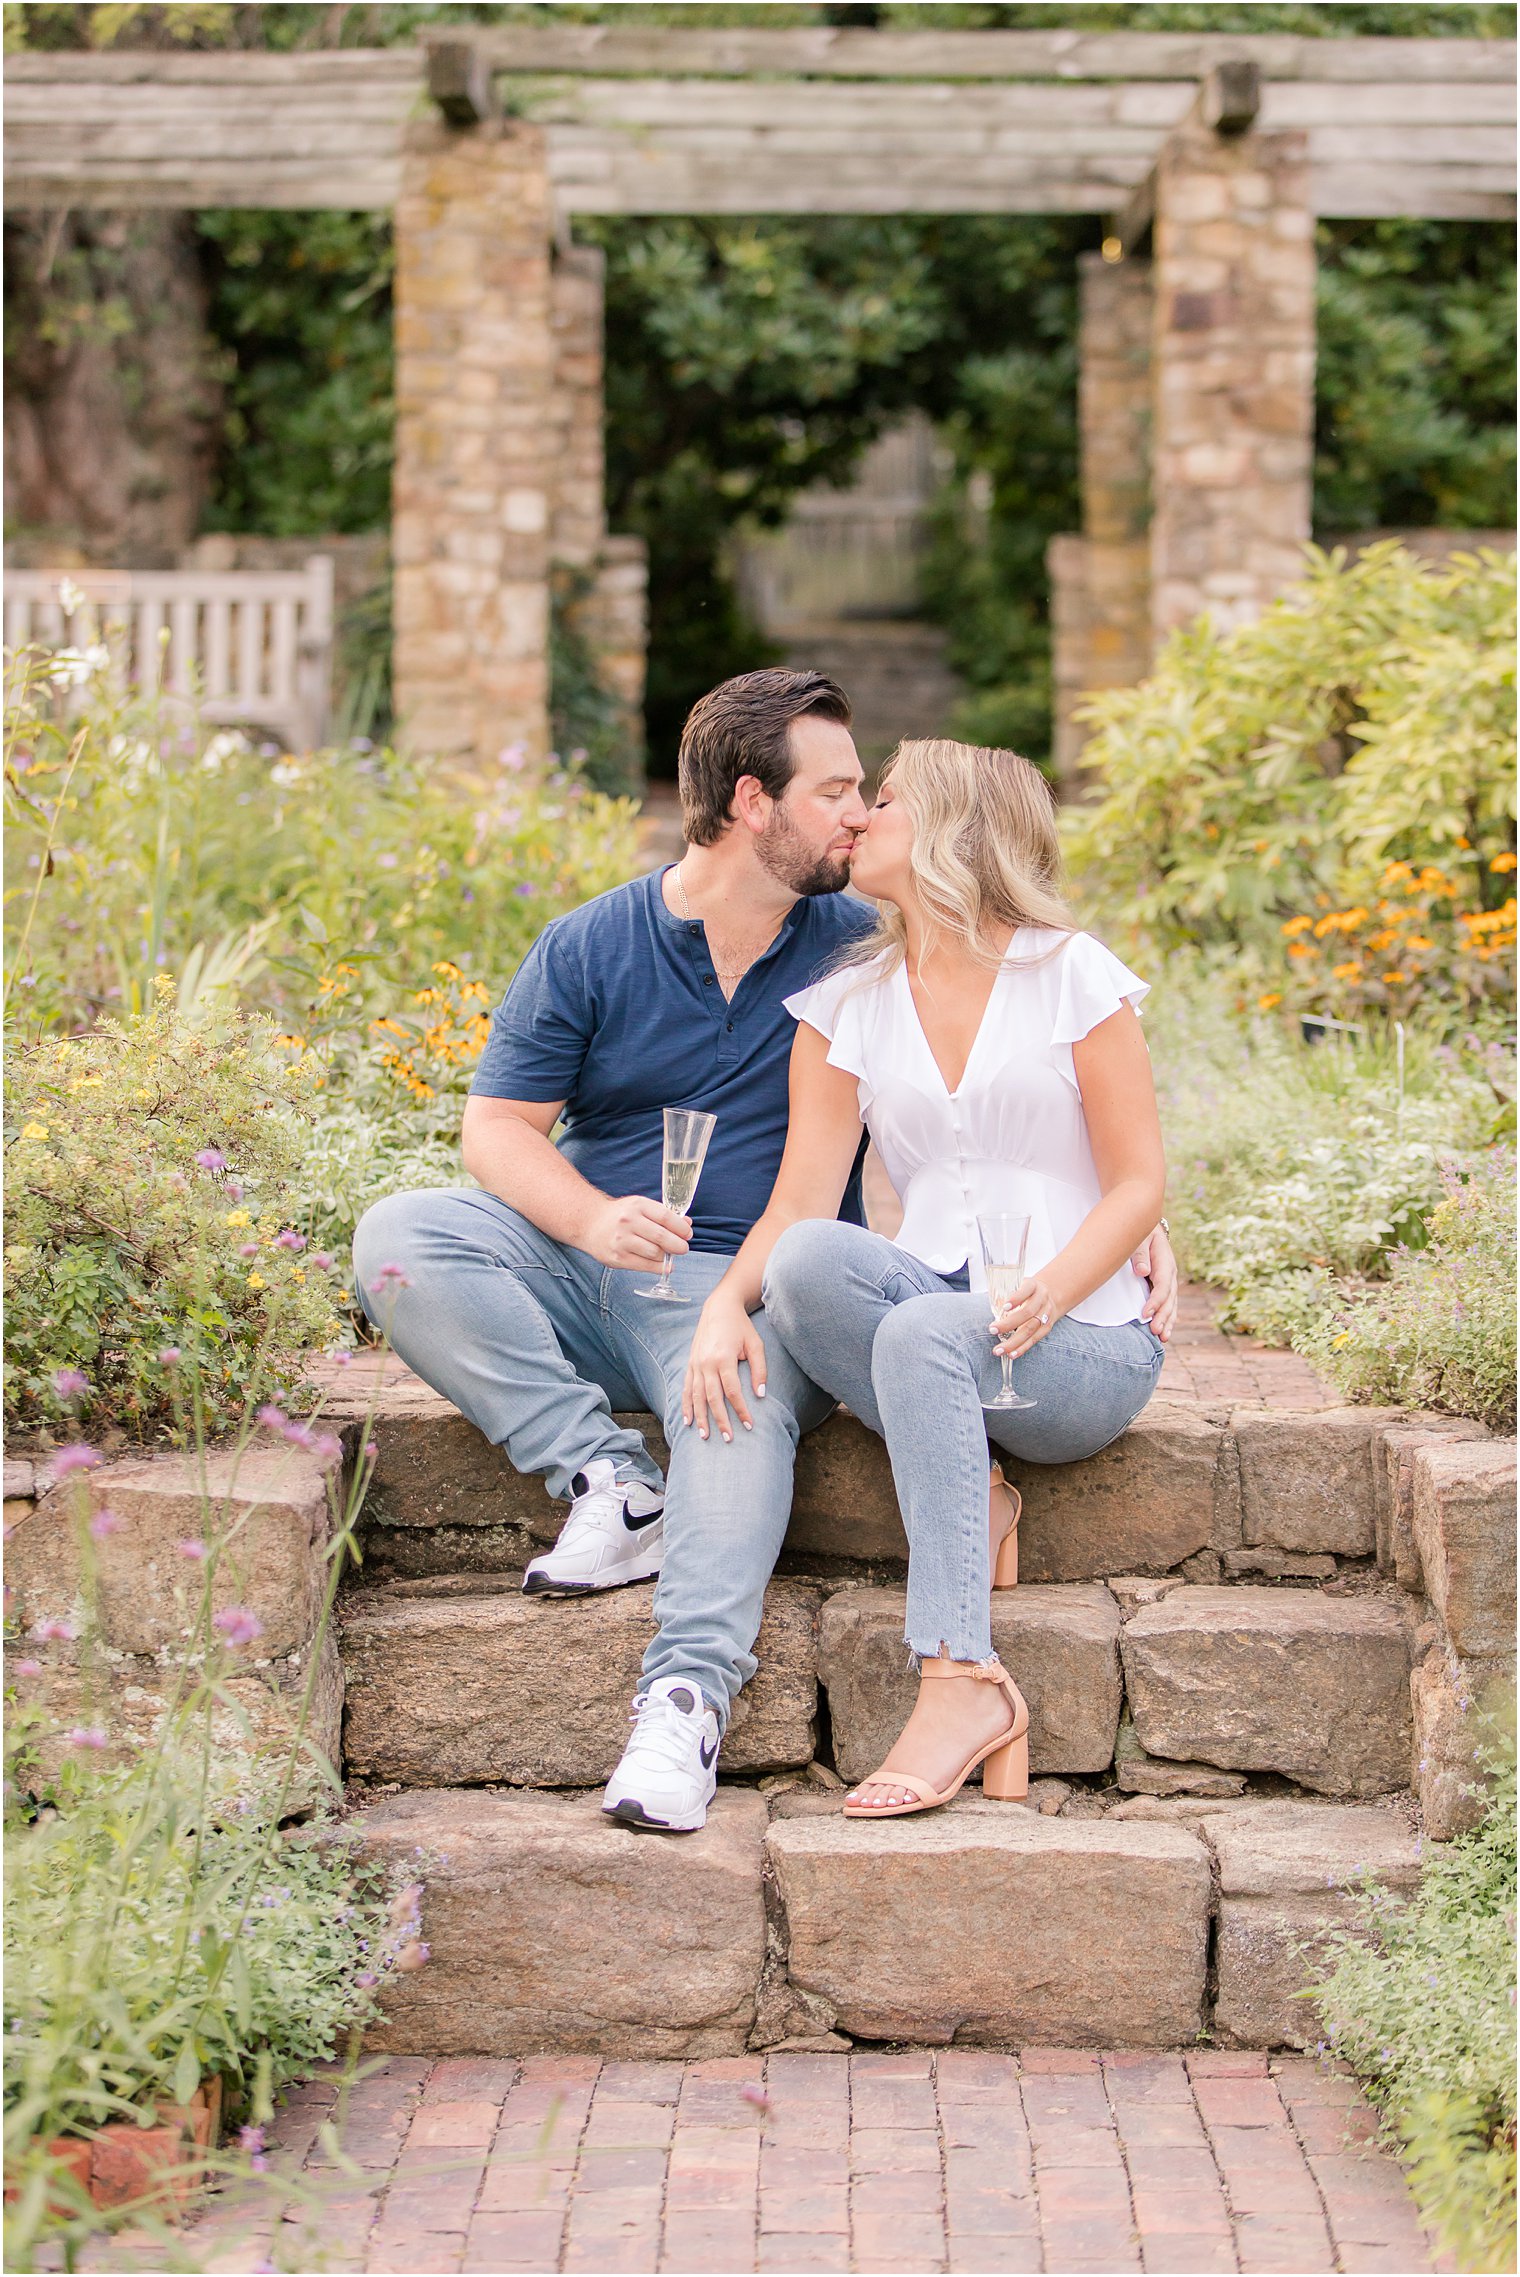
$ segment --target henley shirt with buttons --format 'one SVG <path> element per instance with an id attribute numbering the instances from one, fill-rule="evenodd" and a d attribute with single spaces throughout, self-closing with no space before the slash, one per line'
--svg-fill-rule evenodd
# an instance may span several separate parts
<path id="1" fill-rule="evenodd" d="M 717 1118 L 691 1211 L 694 1251 L 730 1254 L 739 1248 L 769 1199 L 785 1145 L 788 1117 L 788 1067 L 796 1028 L 784 1000 L 817 981 L 873 924 L 873 911 L 842 893 L 801 898 L 790 909 L 773 944 L 746 972 L 728 1002 L 719 983 L 703 925 L 667 910 L 661 889 L 663 870 L 615 889 L 550 923 L 529 950 L 498 1007 L 471 1086 L 472 1095 L 565 1104 L 557 1143 L 565 1156 L 594 1186 L 611 1195 L 661 1196 L 664 1107 L 710 1112 Z M 863 1224 L 858 1161 L 839 1215 Z"/>

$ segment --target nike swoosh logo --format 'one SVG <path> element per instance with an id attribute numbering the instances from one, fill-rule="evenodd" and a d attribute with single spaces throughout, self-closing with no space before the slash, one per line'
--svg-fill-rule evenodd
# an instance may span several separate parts
<path id="1" fill-rule="evenodd" d="M 659 1510 L 639 1516 L 631 1512 L 629 1505 L 625 1502 L 623 1509 L 623 1522 L 625 1529 L 631 1532 L 641 1532 L 658 1523 L 663 1513 Z"/>
<path id="2" fill-rule="evenodd" d="M 699 1753 L 704 1768 L 711 1768 L 718 1752 L 718 1744 L 715 1740 L 710 1746 L 705 1741 L 699 1745 Z"/>

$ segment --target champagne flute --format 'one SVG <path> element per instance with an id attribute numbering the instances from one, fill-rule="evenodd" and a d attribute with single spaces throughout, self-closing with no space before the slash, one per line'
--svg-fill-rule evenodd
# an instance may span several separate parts
<path id="1" fill-rule="evenodd" d="M 977 1217 L 991 1310 L 994 1321 L 1007 1309 L 1025 1277 L 1025 1259 L 1031 1221 L 1027 1214 L 993 1213 Z M 1012 1355 L 1001 1353 L 1002 1389 L 996 1397 L 980 1402 L 985 1411 L 1003 1411 L 1030 1408 L 1039 1403 L 1015 1393 L 1012 1381 Z"/>
<path id="2" fill-rule="evenodd" d="M 716 1119 L 714 1115 L 696 1110 L 664 1109 L 664 1142 L 662 1176 L 662 1197 L 666 1206 L 688 1215 Z M 633 1293 L 649 1299 L 687 1305 L 693 1300 L 678 1294 L 671 1281 L 672 1256 L 667 1252 L 662 1258 L 659 1276 L 655 1282 L 640 1287 Z"/>

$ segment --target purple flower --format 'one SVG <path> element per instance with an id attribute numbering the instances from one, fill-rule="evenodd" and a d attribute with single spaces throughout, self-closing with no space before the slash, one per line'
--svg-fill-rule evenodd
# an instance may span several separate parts
<path id="1" fill-rule="evenodd" d="M 239 2128 L 237 2141 L 239 2149 L 247 2155 L 256 2169 L 261 2170 L 267 2167 L 265 2128 L 261 2125 L 245 2125 Z"/>
<path id="2" fill-rule="evenodd" d="M 109 1508 L 103 1508 L 97 1512 L 90 1522 L 89 1531 L 93 1539 L 98 1541 L 105 1539 L 121 1530 L 123 1522 L 119 1515 Z"/>
<path id="3" fill-rule="evenodd" d="M 347 1350 L 340 1350 L 334 1354 L 335 1365 L 341 1369 L 346 1369 L 352 1365 L 352 1356 Z"/>
<path id="4" fill-rule="evenodd" d="M 290 1228 L 281 1231 L 276 1238 L 273 1247 L 298 1253 L 306 1247 L 305 1237 Z"/>
<path id="5" fill-rule="evenodd" d="M 197 1165 L 208 1171 L 219 1171 L 225 1168 L 227 1159 L 221 1151 L 214 1147 L 208 1147 L 198 1151 L 194 1158 Z"/>
<path id="6" fill-rule="evenodd" d="M 285 1435 L 290 1419 L 282 1408 L 273 1403 L 267 1403 L 256 1409 L 255 1420 L 264 1427 Z"/>
<path id="7" fill-rule="evenodd" d="M 224 1182 L 224 1192 L 226 1196 L 236 1203 L 243 1199 L 244 1191 L 242 1184 L 230 1179 Z"/>
<path id="8" fill-rule="evenodd" d="M 15 1662 L 13 1673 L 20 1677 L 34 1677 L 42 1673 L 42 1664 L 34 1659 L 27 1658 Z"/>
<path id="9" fill-rule="evenodd" d="M 358 1974 L 355 1981 L 358 1986 L 366 1988 L 373 1987 L 378 1981 L 377 1973 L 366 1969 Z"/>
<path id="10" fill-rule="evenodd" d="M 62 1402 L 71 1403 L 84 1397 L 90 1389 L 87 1377 L 78 1368 L 61 1368 L 55 1371 L 52 1381 L 55 1393 Z"/>
<path id="11" fill-rule="evenodd" d="M 75 1749 L 98 1751 L 105 1750 L 110 1744 L 108 1734 L 100 1726 L 74 1727 L 67 1733 L 67 1743 Z"/>
<path id="12" fill-rule="evenodd" d="M 258 1244 L 252 1240 L 238 1245 L 238 1254 L 246 1258 L 256 1257 L 258 1253 Z"/>
<path id="13" fill-rule="evenodd" d="M 167 1368 L 177 1366 L 181 1358 L 181 1351 L 179 1347 L 174 1345 L 168 1345 L 160 1349 L 158 1356 L 159 1363 Z"/>
<path id="14" fill-rule="evenodd" d="M 531 882 L 522 882 L 515 889 L 516 895 L 521 898 L 530 898 L 534 896 L 537 889 Z"/>
<path id="15" fill-rule="evenodd" d="M 59 1619 L 49 1619 L 34 1625 L 31 1634 L 42 1641 L 74 1641 L 78 1634 L 77 1628 L 67 1622 Z"/>
<path id="16" fill-rule="evenodd" d="M 335 1261 L 331 1255 L 325 1251 L 318 1251 L 313 1253 L 310 1261 L 314 1267 L 325 1272 L 333 1269 Z"/>
<path id="17" fill-rule="evenodd" d="M 250 1609 L 234 1606 L 224 1609 L 213 1616 L 213 1626 L 234 1645 L 241 1646 L 254 1642 L 263 1632 L 263 1623 Z"/>
<path id="18" fill-rule="evenodd" d="M 395 1263 L 387 1263 L 381 1267 L 369 1291 L 370 1295 L 382 1295 L 392 1288 L 398 1290 L 411 1286 L 409 1278 L 402 1267 Z"/>
<path id="19" fill-rule="evenodd" d="M 83 1443 L 75 1443 L 60 1449 L 51 1460 L 50 1468 L 53 1481 L 57 1482 L 71 1475 L 100 1467 L 103 1458 L 97 1449 Z"/>
<path id="20" fill-rule="evenodd" d="M 205 1542 L 198 1538 L 189 1538 L 176 1543 L 178 1554 L 190 1561 L 203 1561 L 207 1555 L 207 1548 Z"/>

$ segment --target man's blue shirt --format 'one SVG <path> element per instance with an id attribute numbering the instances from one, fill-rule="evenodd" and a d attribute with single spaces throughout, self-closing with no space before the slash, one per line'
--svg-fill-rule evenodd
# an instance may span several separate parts
<path id="1" fill-rule="evenodd" d="M 730 1003 L 724 999 L 701 922 L 682 919 L 666 909 L 657 872 L 609 892 L 551 923 L 533 946 L 505 992 L 471 1086 L 472 1094 L 539 1102 L 565 1100 L 560 1150 L 591 1183 L 609 1194 L 660 1197 L 665 1106 L 708 1111 L 717 1118 L 693 1206 L 693 1250 L 722 1253 L 736 1251 L 765 1207 L 782 1157 L 788 1123 L 788 1067 L 796 1026 L 783 1001 L 815 980 L 873 925 L 873 912 L 842 893 L 796 901 L 771 948 L 744 974 Z M 862 1223 L 857 1167 L 840 1215 Z"/>

